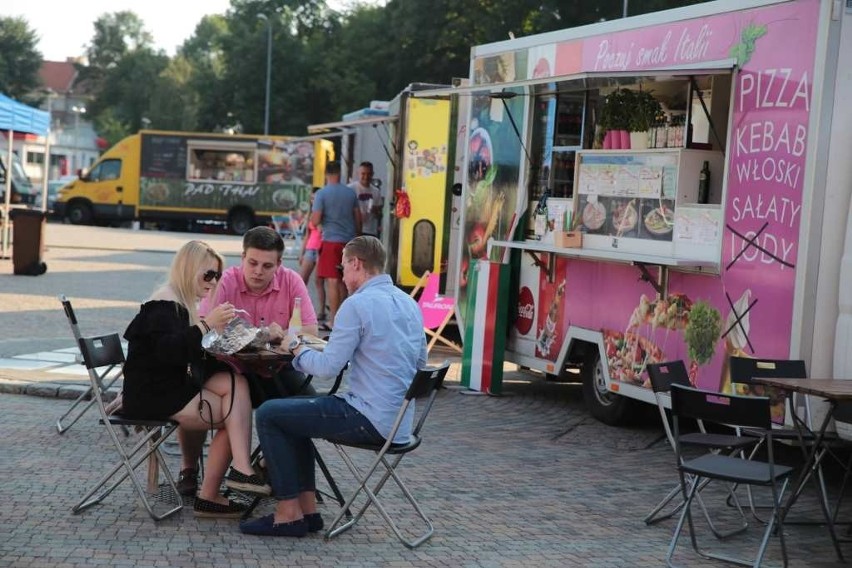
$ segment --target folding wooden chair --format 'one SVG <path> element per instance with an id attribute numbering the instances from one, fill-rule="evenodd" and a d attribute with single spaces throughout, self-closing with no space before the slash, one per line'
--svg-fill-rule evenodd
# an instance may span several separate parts
<path id="1" fill-rule="evenodd" d="M 332 538 L 354 526 L 370 506 L 374 505 L 397 538 L 407 547 L 411 549 L 415 548 L 430 538 L 434 532 L 433 524 L 397 473 L 398 466 L 403 457 L 420 446 L 422 439 L 420 433 L 449 368 L 449 363 L 445 362 L 441 366 L 419 370 L 408 389 L 387 439 L 383 444 L 352 444 L 329 440 L 335 447 L 358 482 L 358 487 L 346 501 L 326 532 L 326 538 Z M 406 539 L 377 496 L 388 480 L 392 479 L 425 525 L 425 531 L 413 539 Z M 417 397 L 428 395 L 426 403 L 407 443 L 396 444 L 392 442 L 402 422 L 407 410 Z M 375 456 L 368 468 L 362 472 L 343 447 L 373 451 Z M 367 494 L 367 500 L 353 517 L 342 523 L 344 517 L 362 491 Z M 367 484 L 380 465 L 385 469 L 380 480 L 372 488 Z"/>
<path id="2" fill-rule="evenodd" d="M 671 385 L 690 386 L 687 369 L 683 361 L 678 360 L 648 365 L 647 369 L 666 436 L 673 450 L 676 444 L 667 413 Z M 702 421 L 698 422 L 699 431 L 683 433 L 680 437 L 680 444 L 718 452 L 723 451 L 730 454 L 738 452 L 756 444 L 757 440 L 753 437 L 739 436 L 735 434 L 715 433 L 707 432 Z M 696 496 L 702 509 L 705 518 L 711 530 L 717 538 L 725 538 L 746 530 L 748 523 L 733 488 L 729 488 L 730 499 L 742 518 L 742 524 L 727 531 L 717 529 L 702 500 L 700 493 Z M 669 518 L 678 513 L 685 504 L 683 500 L 664 514 L 662 512 L 669 503 L 682 492 L 679 484 L 667 493 L 664 497 L 644 519 L 645 523 L 649 525 Z"/>
<path id="3" fill-rule="evenodd" d="M 427 344 L 427 352 L 431 352 L 437 341 L 461 354 L 463 348 L 457 343 L 449 339 L 443 335 L 444 329 L 454 318 L 454 298 L 439 295 L 440 274 L 426 271 L 415 286 L 410 295 L 417 300 L 424 322 L 424 331 L 430 339 Z"/>
<path id="4" fill-rule="evenodd" d="M 70 408 L 57 419 L 56 426 L 58 433 L 62 434 L 74 425 L 87 410 L 93 406 L 95 402 L 92 389 L 88 388 L 75 399 Z M 63 293 L 59 298 L 67 319 L 76 345 L 80 341 L 81 335 L 76 316 L 70 301 Z M 122 369 L 119 365 L 115 370 L 114 374 L 110 377 L 109 373 L 99 374 L 100 386 L 100 392 L 105 393 L 122 377 Z M 67 419 L 69 420 L 64 424 L 62 422 Z"/>
<path id="5" fill-rule="evenodd" d="M 146 420 L 125 418 L 119 414 L 108 414 L 103 399 L 101 388 L 103 375 L 113 368 L 122 366 L 125 360 L 118 333 L 101 336 L 80 339 L 80 349 L 89 375 L 94 401 L 100 412 L 101 420 L 120 459 L 72 509 L 75 514 L 102 501 L 125 480 L 129 478 L 137 494 L 151 517 L 155 520 L 162 520 L 182 509 L 182 500 L 169 469 L 160 451 L 160 445 L 178 428 L 178 423 L 171 420 Z M 152 497 L 147 494 L 144 485 L 137 476 L 136 469 L 147 460 L 156 460 L 166 479 L 166 496 L 173 505 L 162 513 L 154 512 Z M 116 429 L 122 427 L 135 427 L 143 433 L 139 440 L 125 445 L 119 437 Z M 98 374 L 98 368 L 108 367 L 104 373 Z"/>
<path id="6" fill-rule="evenodd" d="M 792 468 L 775 463 L 773 451 L 773 431 L 771 427 L 770 404 L 768 397 L 745 397 L 695 389 L 675 384 L 671 388 L 671 399 L 677 470 L 680 476 L 685 503 L 673 535 L 666 558 L 666 566 L 673 566 L 672 561 L 685 521 L 688 525 L 688 530 L 693 549 L 701 556 L 747 566 L 760 566 L 771 535 L 775 532 L 779 535 L 784 566 L 787 566 L 787 554 L 783 528 L 782 500 L 792 473 Z M 704 480 L 769 487 L 772 495 L 772 514 L 765 527 L 763 536 L 754 559 L 734 558 L 721 553 L 705 551 L 699 545 L 691 513 L 691 507 Z M 711 451 L 694 458 L 684 457 L 680 436 L 682 419 L 692 419 L 732 426 L 756 429 L 764 434 L 766 440 L 767 460 L 761 461 L 719 454 Z"/>

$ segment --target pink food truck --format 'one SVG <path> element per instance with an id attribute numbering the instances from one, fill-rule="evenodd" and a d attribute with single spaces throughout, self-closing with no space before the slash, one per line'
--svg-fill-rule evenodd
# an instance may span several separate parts
<path id="1" fill-rule="evenodd" d="M 809 0 L 720 0 L 715 2 L 473 47 L 469 86 L 429 91 L 417 96 L 459 96 L 468 100 L 462 218 L 458 251 L 462 272 L 456 291 L 457 316 L 466 331 L 463 379 L 471 388 L 499 393 L 503 361 L 565 378 L 580 369 L 586 401 L 594 417 L 612 424 L 624 420 L 638 401 L 654 402 L 645 370 L 649 363 L 680 359 L 687 363 L 692 382 L 702 388 L 727 389 L 729 357 L 804 358 L 811 376 L 852 377 L 852 227 L 849 222 L 852 184 L 852 2 Z"/>

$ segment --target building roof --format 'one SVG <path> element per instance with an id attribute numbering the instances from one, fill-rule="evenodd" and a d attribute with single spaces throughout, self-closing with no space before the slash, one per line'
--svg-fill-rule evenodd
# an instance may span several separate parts
<path id="1" fill-rule="evenodd" d="M 39 71 L 39 75 L 44 86 L 51 89 L 58 94 L 64 94 L 72 92 L 78 73 L 74 66 L 73 58 L 63 62 L 57 61 L 43 61 Z"/>

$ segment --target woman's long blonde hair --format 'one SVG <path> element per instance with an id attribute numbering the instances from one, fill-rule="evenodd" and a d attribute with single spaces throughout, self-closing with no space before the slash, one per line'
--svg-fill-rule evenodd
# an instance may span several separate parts
<path id="1" fill-rule="evenodd" d="M 197 309 L 196 285 L 198 276 L 203 266 L 212 258 L 217 261 L 217 270 L 221 273 L 224 269 L 224 258 L 205 242 L 197 240 L 191 240 L 181 247 L 176 254 L 171 264 L 167 281 L 153 293 L 151 299 L 172 299 L 184 306 L 189 313 L 191 325 L 197 324 L 199 320 Z M 217 280 L 211 292 L 211 297 L 214 298 L 219 281 Z"/>

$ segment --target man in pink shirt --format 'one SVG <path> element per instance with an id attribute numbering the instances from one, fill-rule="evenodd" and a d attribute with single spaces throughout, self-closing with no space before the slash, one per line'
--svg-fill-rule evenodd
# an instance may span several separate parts
<path id="1" fill-rule="evenodd" d="M 316 335 L 318 331 L 316 315 L 309 294 L 300 274 L 281 265 L 285 242 L 278 233 L 269 227 L 261 226 L 248 230 L 243 237 L 243 252 L 240 266 L 231 267 L 224 271 L 218 286 L 216 298 L 205 298 L 199 307 L 199 314 L 203 317 L 211 307 L 227 301 L 240 311 L 237 315 L 257 327 L 268 327 L 271 339 L 280 340 L 286 335 L 289 321 L 296 298 L 301 298 L 302 332 Z M 305 376 L 287 367 L 277 377 L 284 382 L 288 394 L 308 394 L 298 392 Z M 274 388 L 266 391 L 266 399 L 277 393 Z M 254 384 L 264 384 L 264 381 L 250 381 Z"/>
<path id="2" fill-rule="evenodd" d="M 317 318 L 308 291 L 299 273 L 282 266 L 281 259 L 284 249 L 284 241 L 278 233 L 269 227 L 261 226 L 250 230 L 243 236 L 243 249 L 241 265 L 224 270 L 218 287 L 216 299 L 205 298 L 198 309 L 202 317 L 210 307 L 225 301 L 232 303 L 239 311 L 238 316 L 256 326 L 269 326 L 271 337 L 281 339 L 285 334 L 296 298 L 301 298 L 301 312 L 303 332 L 317 334 Z"/>
<path id="3" fill-rule="evenodd" d="M 241 264 L 227 269 L 222 274 L 215 298 L 204 298 L 199 306 L 198 313 L 203 318 L 212 308 L 224 302 L 228 302 L 241 311 L 238 316 L 257 327 L 268 326 L 271 339 L 281 340 L 286 335 L 290 317 L 296 298 L 301 298 L 302 331 L 314 335 L 318 333 L 316 314 L 306 287 L 300 274 L 281 265 L 281 261 L 284 250 L 284 241 L 278 233 L 269 227 L 260 226 L 248 230 L 243 237 L 243 250 Z M 311 385 L 304 386 L 305 376 L 288 365 L 272 377 L 260 377 L 245 373 L 249 380 L 253 406 L 258 406 L 267 399 L 298 394 L 315 395 L 316 391 Z M 182 451 L 190 456 L 200 457 L 203 446 L 204 436 L 193 436 L 194 432 L 179 432 L 179 439 Z M 194 470 L 180 471 L 179 490 L 185 489 L 189 493 L 193 479 L 197 479 L 198 472 Z"/>

